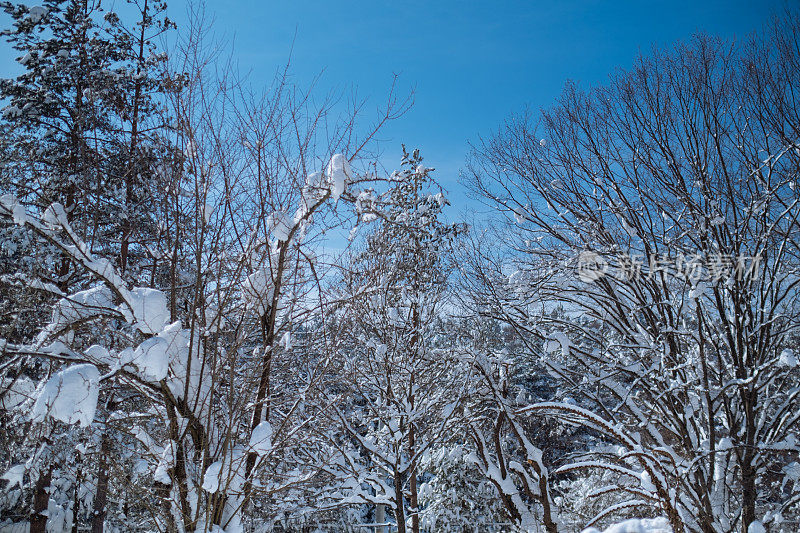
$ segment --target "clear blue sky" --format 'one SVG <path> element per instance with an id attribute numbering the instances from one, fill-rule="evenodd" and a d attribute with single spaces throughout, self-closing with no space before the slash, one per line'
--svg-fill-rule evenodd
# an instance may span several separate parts
<path id="1" fill-rule="evenodd" d="M 569 78 L 587 86 L 603 83 L 614 68 L 630 66 L 636 55 L 654 45 L 669 45 L 701 31 L 729 38 L 741 38 L 760 27 L 789 0 L 664 0 L 485 1 L 475 2 L 398 0 L 334 1 L 206 0 L 207 14 L 215 19 L 214 32 L 231 40 L 241 69 L 251 71 L 252 82 L 268 84 L 276 70 L 287 61 L 293 43 L 292 72 L 302 86 L 322 72 L 319 89 L 349 92 L 352 88 L 376 106 L 385 100 L 394 73 L 400 75 L 400 92 L 415 89 L 415 107 L 383 133 L 384 163 L 392 169 L 399 163 L 400 143 L 421 148 L 427 165 L 437 167 L 438 175 L 457 211 L 470 205 L 457 181 L 468 151 L 468 142 L 491 133 L 507 115 L 528 105 L 535 109 L 551 104 Z M 13 51 L 7 45 L 0 56 L 1 77 L 17 74 Z M 169 15 L 183 26 L 187 3 L 169 0 Z M 105 0 L 104 5 L 123 4 L 123 0 Z"/>
<path id="2" fill-rule="evenodd" d="M 415 88 L 415 107 L 384 133 L 387 166 L 398 160 L 400 143 L 421 148 L 427 165 L 435 167 L 457 210 L 468 205 L 456 178 L 468 151 L 468 142 L 495 129 L 506 116 L 529 105 L 537 109 L 551 104 L 569 78 L 587 86 L 603 83 L 615 67 L 628 67 L 640 51 L 645 52 L 654 45 L 668 45 L 700 31 L 727 37 L 741 38 L 758 29 L 785 5 L 785 0 L 719 0 L 621 1 L 617 0 L 535 1 L 359 1 L 315 1 L 207 0 L 207 11 L 215 16 L 217 32 L 235 36 L 234 46 L 241 68 L 252 69 L 252 80 L 268 80 L 278 66 L 286 61 L 293 41 L 292 70 L 301 84 L 324 70 L 321 87 L 349 90 L 353 86 L 376 105 L 384 99 L 394 73 L 401 75 L 400 89 Z M 173 2 L 170 10 L 179 20 L 179 3 Z"/>

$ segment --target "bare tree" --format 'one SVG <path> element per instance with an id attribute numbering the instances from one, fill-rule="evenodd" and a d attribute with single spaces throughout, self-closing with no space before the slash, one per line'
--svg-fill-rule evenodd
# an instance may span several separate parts
<path id="1" fill-rule="evenodd" d="M 465 421 L 475 448 L 471 459 L 483 476 L 493 484 L 512 523 L 521 530 L 539 530 L 540 523 L 547 533 L 556 533 L 559 529 L 560 522 L 551 494 L 549 472 L 543 461 L 543 452 L 530 438 L 525 418 L 517 409 L 515 399 L 511 398 L 509 381 L 513 366 L 501 358 L 491 357 L 479 352 L 474 361 L 478 386 L 472 396 L 475 401 L 474 409 L 469 412 Z"/>
<path id="2" fill-rule="evenodd" d="M 547 354 L 550 371 L 558 375 L 563 396 L 581 394 L 580 404 L 557 401 L 533 405 L 517 411 L 552 415 L 563 421 L 586 426 L 621 448 L 617 456 L 607 454 L 559 467 L 553 474 L 572 474 L 588 468 L 618 473 L 619 482 L 596 493 L 628 496 L 598 514 L 592 522 L 632 508 L 651 509 L 667 516 L 674 531 L 746 531 L 757 521 L 774 524 L 797 519 L 796 480 L 784 461 L 796 452 L 798 377 L 793 351 L 797 339 L 798 227 L 800 204 L 796 182 L 800 165 L 800 123 L 796 103 L 800 89 L 797 15 L 791 14 L 760 36 L 736 45 L 702 36 L 685 45 L 640 58 L 629 72 L 616 72 L 608 85 L 585 92 L 570 84 L 555 106 L 536 119 L 530 112 L 511 118 L 495 136 L 476 146 L 468 178 L 473 190 L 503 215 L 497 233 L 509 252 L 501 263 L 488 255 L 472 269 L 476 298 L 485 314 L 501 318 L 529 339 L 529 350 Z"/>

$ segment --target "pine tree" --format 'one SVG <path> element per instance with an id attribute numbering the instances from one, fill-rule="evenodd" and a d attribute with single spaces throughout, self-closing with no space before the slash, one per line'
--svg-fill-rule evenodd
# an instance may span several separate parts
<path id="1" fill-rule="evenodd" d="M 22 72 L 14 78 L 0 80 L 0 95 L 7 103 L 0 122 L 3 138 L 0 179 L 0 194 L 18 198 L 20 212 L 38 213 L 57 203 L 64 207 L 69 224 L 91 253 L 111 260 L 135 276 L 148 259 L 143 251 L 155 239 L 155 209 L 140 209 L 163 193 L 157 168 L 172 155 L 159 99 L 172 84 L 162 75 L 165 56 L 157 51 L 153 39 L 174 26 L 164 15 L 165 3 L 151 0 L 136 5 L 139 20 L 124 23 L 115 12 L 105 12 L 97 0 L 48 0 L 36 8 L 4 1 L 0 6 L 11 18 L 11 27 L 1 33 L 17 53 Z M 31 500 L 31 531 L 43 531 L 47 522 L 41 517 L 51 499 L 64 509 L 72 508 L 73 524 L 77 524 L 80 514 L 91 510 L 93 530 L 102 530 L 109 498 L 111 442 L 105 431 L 96 434 L 93 428 L 75 432 L 57 424 L 43 424 L 22 439 L 43 439 L 50 443 L 36 454 L 32 467 L 38 474 Z M 44 324 L 54 299 L 86 289 L 90 278 L 84 269 L 74 267 L 74 260 L 12 222 L 0 224 L 0 273 L 7 274 L 0 285 L 0 310 L 6 318 L 0 325 L 1 337 L 12 342 L 31 341 L 34 332 Z M 30 362 L 20 360 L 13 371 L 17 379 L 44 378 L 60 368 L 57 360 Z M 76 467 L 80 455 L 72 451 L 79 440 L 99 441 L 90 454 L 98 468 Z M 93 504 L 80 509 L 81 477 L 98 480 Z M 129 269 L 130 242 L 139 243 L 136 270 Z M 102 329 L 84 335 L 86 343 L 105 335 Z M 52 340 L 42 336 L 37 342 L 45 346 Z"/>
<path id="2" fill-rule="evenodd" d="M 367 238 L 364 250 L 353 259 L 344 280 L 345 292 L 352 295 L 344 323 L 336 326 L 346 333 L 345 370 L 355 405 L 347 412 L 337 412 L 365 460 L 364 466 L 374 486 L 374 494 L 359 494 L 366 501 L 380 502 L 391 499 L 398 530 L 405 531 L 407 517 L 414 532 L 419 531 L 418 464 L 421 455 L 443 434 L 457 402 L 446 383 L 458 381 L 457 365 L 449 364 L 441 317 L 446 300 L 448 277 L 453 266 L 450 259 L 453 242 L 464 228 L 441 221 L 446 201 L 433 178 L 432 169 L 424 167 L 418 151 L 409 154 L 404 149 L 402 170 L 392 176 L 394 186 L 375 212 L 380 219 L 378 226 Z M 385 476 L 392 479 L 393 486 L 386 486 L 380 479 Z"/>
<path id="3" fill-rule="evenodd" d="M 104 12 L 99 3 L 88 0 L 50 0 L 35 8 L 5 2 L 1 7 L 13 18 L 12 28 L 2 33 L 18 53 L 23 72 L 14 79 L 0 80 L 0 96 L 9 102 L 2 112 L 5 149 L 2 154 L 4 169 L 0 182 L 0 190 L 14 194 L 24 204 L 41 210 L 56 202 L 64 206 L 72 226 L 97 252 L 114 257 L 126 271 L 131 241 L 147 242 L 144 231 L 154 232 L 152 209 L 144 209 L 162 189 L 157 170 L 162 160 L 171 156 L 161 96 L 179 86 L 163 74 L 166 56 L 158 51 L 154 40 L 175 25 L 164 15 L 165 3 L 153 0 L 131 3 L 137 8 L 138 20 L 128 25 L 114 12 Z M 63 262 L 52 275 L 63 290 L 71 286 L 69 266 Z"/>

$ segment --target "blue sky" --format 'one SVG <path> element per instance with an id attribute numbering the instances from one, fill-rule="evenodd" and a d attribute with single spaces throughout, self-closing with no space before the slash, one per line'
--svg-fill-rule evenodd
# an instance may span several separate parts
<path id="1" fill-rule="evenodd" d="M 603 83 L 616 67 L 628 68 L 639 52 L 646 52 L 654 45 L 669 45 L 701 31 L 727 38 L 742 38 L 761 27 L 775 13 L 780 13 L 785 0 L 604 1 L 592 0 L 533 2 L 492 1 L 470 2 L 445 1 L 437 2 L 376 0 L 355 2 L 309 1 L 207 0 L 207 12 L 215 17 L 215 32 L 234 38 L 235 53 L 241 68 L 252 71 L 252 81 L 267 80 L 288 57 L 293 42 L 292 71 L 302 85 L 322 71 L 321 89 L 356 90 L 376 107 L 386 96 L 393 74 L 400 74 L 400 90 L 416 89 L 413 109 L 383 133 L 386 165 L 399 161 L 399 143 L 421 148 L 428 166 L 434 166 L 457 211 L 471 206 L 458 182 L 458 171 L 463 167 L 470 141 L 489 134 L 511 113 L 529 106 L 535 109 L 551 105 L 569 78 L 587 86 Z M 170 12 L 180 21 L 179 3 L 173 2 Z"/>
<path id="2" fill-rule="evenodd" d="M 372 109 L 384 102 L 394 74 L 400 75 L 399 92 L 415 91 L 415 106 L 383 132 L 384 164 L 392 169 L 399 163 L 400 143 L 421 149 L 428 166 L 434 166 L 456 210 L 476 208 L 458 184 L 458 171 L 464 164 L 470 141 L 492 133 L 509 114 L 529 106 L 536 109 L 550 105 L 570 78 L 585 86 L 601 84 L 616 67 L 628 68 L 639 52 L 646 52 L 654 45 L 667 46 L 701 31 L 727 38 L 742 38 L 760 27 L 789 0 L 661 0 L 486 1 L 334 1 L 206 0 L 207 14 L 214 19 L 214 32 L 232 45 L 241 70 L 250 71 L 253 84 L 267 84 L 292 54 L 292 74 L 302 87 L 321 73 L 320 94 L 332 90 L 370 98 Z M 3 77 L 16 74 L 13 51 L 6 45 L 0 58 Z M 185 27 L 186 2 L 169 0 L 169 15 Z M 105 0 L 104 5 L 123 4 L 123 0 Z"/>

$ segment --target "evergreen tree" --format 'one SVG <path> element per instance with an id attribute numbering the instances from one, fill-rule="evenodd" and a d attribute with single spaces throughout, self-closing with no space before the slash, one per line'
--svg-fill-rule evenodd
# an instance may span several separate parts
<path id="1" fill-rule="evenodd" d="M 5 100 L 0 127 L 4 138 L 0 150 L 0 195 L 17 205 L 18 219 L 0 223 L 0 313 L 0 336 L 11 342 L 33 341 L 42 348 L 61 340 L 59 331 L 43 331 L 34 339 L 50 313 L 48 304 L 70 294 L 60 302 L 73 301 L 91 281 L 84 268 L 75 268 L 75 259 L 22 228 L 25 218 L 61 204 L 75 238 L 68 237 L 77 248 L 79 239 L 89 253 L 128 268 L 128 242 L 138 242 L 142 250 L 157 237 L 155 221 L 158 210 L 141 206 L 158 204 L 164 189 L 158 169 L 171 154 L 160 98 L 174 86 L 163 76 L 165 56 L 154 46 L 154 39 L 174 25 L 164 15 L 165 3 L 151 0 L 135 5 L 138 16 L 133 22 L 123 22 L 115 12 L 105 12 L 97 0 L 50 0 L 34 7 L 4 1 L 0 6 L 11 18 L 11 27 L 1 33 L 17 53 L 22 72 L 14 78 L 0 80 L 0 97 Z M 109 496 L 112 444 L 104 425 L 76 431 L 57 423 L 36 424 L 24 433 L 8 431 L 2 440 L 17 443 L 14 461 L 29 459 L 28 470 L 34 480 L 32 493 L 24 490 L 16 502 L 23 508 L 29 504 L 31 531 L 41 531 L 57 523 L 54 513 L 63 513 L 65 528 L 90 514 L 93 530 L 102 532 Z M 9 369 L 8 387 L 57 373 L 62 364 L 56 359 L 33 360 L 17 359 Z M 83 349 L 94 342 L 115 343 L 103 328 L 81 331 Z M 18 423 L 22 414 L 8 409 L 3 415 Z M 96 486 L 86 501 L 77 496 L 86 493 L 87 484 Z M 138 253 L 137 270 L 145 266 L 146 254 Z M 112 403 L 113 394 L 102 399 L 100 411 Z M 97 467 L 80 466 L 87 459 Z M 42 441 L 47 444 L 28 454 Z M 74 452 L 80 442 L 82 453 Z"/>
<path id="2" fill-rule="evenodd" d="M 352 468 L 348 475 L 365 476 L 372 486 L 372 493 L 357 490 L 349 497 L 382 505 L 389 501 L 399 530 L 406 531 L 406 520 L 410 521 L 412 531 L 419 531 L 418 460 L 445 432 L 457 403 L 458 380 L 462 377 L 449 357 L 442 321 L 449 273 L 452 269 L 451 252 L 454 240 L 462 230 L 461 226 L 441 221 L 446 201 L 433 178 L 431 169 L 424 167 L 418 151 L 409 154 L 404 150 L 402 170 L 392 176 L 394 186 L 371 216 L 377 215 L 381 219 L 374 232 L 367 237 L 364 250 L 354 258 L 344 280 L 345 293 L 350 295 L 344 322 L 336 325 L 345 336 L 344 370 L 353 405 L 348 412 L 337 411 L 362 459 L 349 462 Z M 375 203 L 371 192 L 362 192 L 361 201 Z"/>

